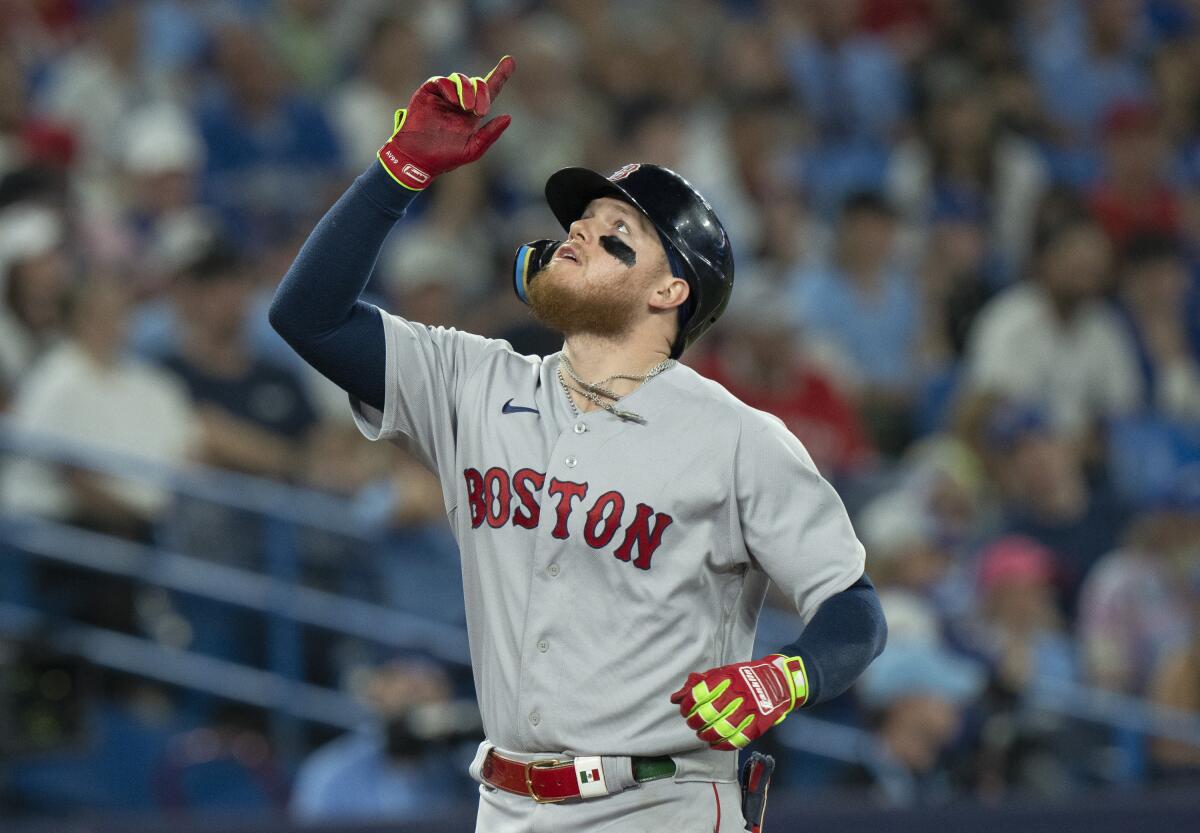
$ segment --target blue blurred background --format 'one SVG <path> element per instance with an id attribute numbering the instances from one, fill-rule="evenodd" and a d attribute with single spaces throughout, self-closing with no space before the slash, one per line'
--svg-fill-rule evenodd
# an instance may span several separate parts
<path id="1" fill-rule="evenodd" d="M 5 830 L 226 830 L 473 829 L 475 793 L 465 769 L 480 735 L 465 637 L 459 566 L 435 480 L 402 450 L 360 441 L 342 394 L 301 364 L 267 326 L 265 309 L 275 286 L 314 223 L 389 137 L 392 113 L 428 75 L 485 71 L 505 52 L 519 63 L 498 107 L 515 121 L 482 162 L 439 179 L 398 226 L 371 280 L 372 299 L 405 317 L 505 338 L 523 353 L 558 350 L 507 287 L 514 247 L 557 228 L 540 195 L 546 176 L 565 164 L 662 163 L 685 174 L 718 210 L 734 240 L 738 282 L 728 314 L 684 359 L 753 405 L 779 415 L 805 444 L 850 508 L 891 625 L 890 647 L 848 695 L 792 717 L 758 745 L 779 759 L 769 825 L 860 830 L 1182 830 L 1200 823 L 1200 178 L 1200 4 L 1191 0 L 544 0 L 278 0 L 1 0 L 0 14 L 0 826 Z M 791 641 L 803 624 L 774 596 L 762 616 L 760 653 Z"/>

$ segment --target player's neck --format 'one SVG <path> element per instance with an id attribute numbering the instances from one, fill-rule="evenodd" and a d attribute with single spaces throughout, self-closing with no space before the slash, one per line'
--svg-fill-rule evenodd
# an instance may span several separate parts
<path id="1" fill-rule="evenodd" d="M 586 381 L 596 382 L 616 374 L 640 375 L 649 371 L 669 356 L 665 346 L 659 348 L 631 337 L 617 341 L 576 333 L 566 339 L 564 351 L 576 374 Z M 616 393 L 625 395 L 640 387 L 640 382 L 616 378 L 608 386 Z"/>

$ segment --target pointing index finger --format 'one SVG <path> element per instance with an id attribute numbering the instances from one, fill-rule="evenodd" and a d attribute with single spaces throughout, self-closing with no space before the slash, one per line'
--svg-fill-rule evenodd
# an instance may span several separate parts
<path id="1" fill-rule="evenodd" d="M 509 55 L 504 55 L 497 64 L 484 78 L 493 102 L 515 69 L 515 60 Z"/>

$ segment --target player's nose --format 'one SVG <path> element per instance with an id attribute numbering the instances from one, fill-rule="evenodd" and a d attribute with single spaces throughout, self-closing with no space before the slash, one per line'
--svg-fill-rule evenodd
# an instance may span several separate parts
<path id="1" fill-rule="evenodd" d="M 590 238 L 590 233 L 587 227 L 587 220 L 582 218 L 573 222 L 568 229 L 569 234 L 567 239 L 581 242 L 587 242 Z"/>

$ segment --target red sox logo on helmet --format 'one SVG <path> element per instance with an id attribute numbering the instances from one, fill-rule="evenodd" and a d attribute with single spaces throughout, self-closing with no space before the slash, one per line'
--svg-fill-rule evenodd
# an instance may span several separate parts
<path id="1" fill-rule="evenodd" d="M 626 178 L 641 167 L 641 163 L 632 163 L 622 167 L 608 177 L 610 181 L 617 181 Z"/>

